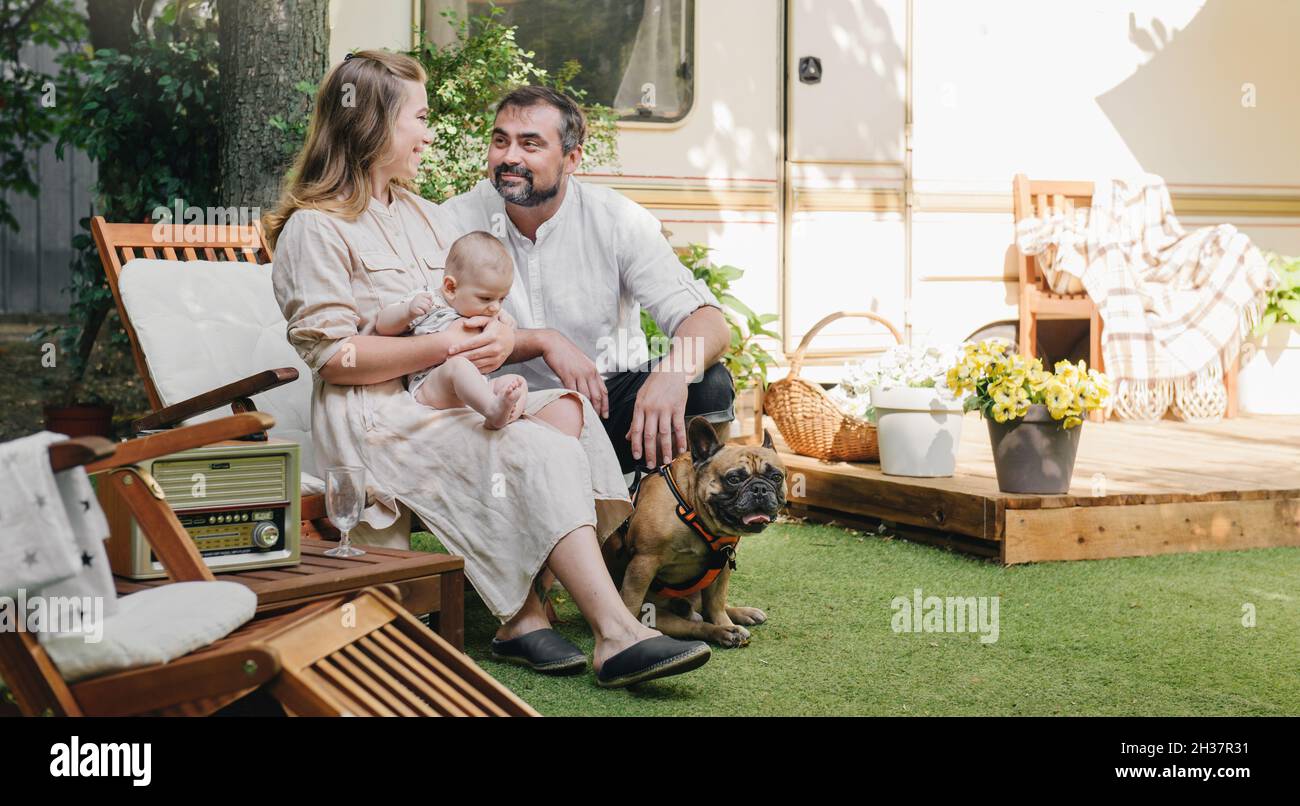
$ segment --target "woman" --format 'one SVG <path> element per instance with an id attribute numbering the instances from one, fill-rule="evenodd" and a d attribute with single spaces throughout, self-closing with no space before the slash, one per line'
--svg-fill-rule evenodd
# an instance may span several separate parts
<path id="1" fill-rule="evenodd" d="M 312 434 L 320 465 L 364 465 L 376 501 L 361 516 L 378 541 L 401 540 L 401 504 L 418 514 L 450 550 L 465 557 L 467 576 L 491 611 L 503 622 L 493 642 L 493 656 L 551 673 L 580 671 L 587 663 L 582 651 L 552 630 L 541 598 L 553 575 L 562 582 L 593 629 L 596 640 L 593 662 L 601 686 L 619 686 L 694 669 L 709 659 L 707 644 L 674 640 L 642 624 L 622 603 L 600 555 L 599 545 L 631 512 L 618 461 L 587 398 L 564 388 L 529 392 L 524 417 L 500 430 L 487 430 L 471 408 L 438 410 L 419 405 L 402 386 L 403 375 L 443 363 L 451 354 L 463 356 L 484 373 L 498 368 L 513 350 L 514 332 L 507 324 L 481 317 L 462 321 L 437 334 L 391 337 L 373 335 L 378 310 L 414 290 L 434 286 L 455 233 L 438 208 L 409 190 L 430 137 L 424 71 L 413 58 L 376 51 L 361 51 L 331 69 L 320 87 L 305 145 L 289 177 L 278 210 L 266 220 L 274 252 L 273 280 L 276 297 L 288 323 L 288 338 L 313 372 Z"/>

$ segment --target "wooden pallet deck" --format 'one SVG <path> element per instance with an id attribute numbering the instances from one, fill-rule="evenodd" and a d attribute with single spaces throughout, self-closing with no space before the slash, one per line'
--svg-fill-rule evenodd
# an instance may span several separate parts
<path id="1" fill-rule="evenodd" d="M 1300 545 L 1300 417 L 1242 417 L 1211 424 L 1191 424 L 1174 421 L 1085 423 L 1070 494 L 1055 497 L 998 492 L 986 424 L 973 413 L 965 419 L 956 476 L 945 479 L 916 479 L 883 475 L 878 464 L 823 462 L 789 453 L 777 439 L 794 488 L 798 474 L 803 474 L 803 497 L 790 496 L 791 514 L 852 524 L 883 520 L 902 525 L 901 534 L 1014 564 L 1039 561 L 1114 558 L 1171 553 Z M 774 436 L 778 433 L 768 417 L 767 426 Z"/>

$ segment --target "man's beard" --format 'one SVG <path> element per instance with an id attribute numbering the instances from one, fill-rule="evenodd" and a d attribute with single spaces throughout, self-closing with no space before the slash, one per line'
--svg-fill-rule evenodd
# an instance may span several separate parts
<path id="1" fill-rule="evenodd" d="M 498 192 L 506 202 L 523 207 L 535 207 L 548 201 L 558 194 L 560 184 L 559 179 L 549 188 L 536 188 L 533 183 L 533 172 L 523 165 L 509 166 L 503 164 L 497 166 L 494 174 L 493 183 Z M 518 184 L 509 184 L 503 181 L 502 175 L 511 175 L 523 177 L 524 181 Z"/>

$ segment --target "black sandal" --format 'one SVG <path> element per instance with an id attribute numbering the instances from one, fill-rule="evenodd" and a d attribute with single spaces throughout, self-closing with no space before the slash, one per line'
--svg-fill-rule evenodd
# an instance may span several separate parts
<path id="1" fill-rule="evenodd" d="M 662 635 L 641 641 L 622 651 L 605 661 L 596 676 L 598 685 L 604 688 L 618 688 L 690 671 L 701 666 L 709 660 L 711 651 L 707 643 L 700 641 L 684 641 Z"/>
<path id="2" fill-rule="evenodd" d="M 491 643 L 490 656 L 497 660 L 527 666 L 540 673 L 558 675 L 576 673 L 586 668 L 587 656 L 576 646 L 553 629 L 546 628 L 504 641 L 494 638 Z"/>

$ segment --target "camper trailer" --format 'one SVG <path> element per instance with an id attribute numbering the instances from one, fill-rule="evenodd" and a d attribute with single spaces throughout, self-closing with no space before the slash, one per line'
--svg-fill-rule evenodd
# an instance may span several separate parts
<path id="1" fill-rule="evenodd" d="M 787 359 L 814 323 L 834 311 L 871 311 L 885 317 L 912 343 L 951 343 L 988 329 L 1014 337 L 1019 292 L 1010 189 L 1015 173 L 1043 179 L 1084 180 L 1149 172 L 1165 177 L 1184 226 L 1231 222 L 1265 249 L 1300 252 L 1300 160 L 1287 161 L 1300 119 L 1300 59 L 1277 18 L 1300 15 L 1300 5 L 1280 0 L 1235 4 L 1220 0 L 1103 3 L 967 0 L 496 0 L 539 65 L 553 69 L 572 57 L 584 63 L 589 99 L 614 106 L 620 114 L 618 166 L 586 166 L 581 179 L 614 187 L 658 215 L 675 246 L 700 241 L 713 249 L 715 259 L 744 269 L 735 294 L 755 311 L 779 313 L 780 344 L 766 344 L 781 364 L 769 378 L 784 376 Z M 372 3 L 335 0 L 332 17 L 333 56 L 364 46 L 408 47 L 414 30 L 442 42 L 451 33 L 440 13 L 481 14 L 489 3 L 460 0 Z M 837 381 L 846 360 L 875 353 L 894 341 L 883 328 L 865 319 L 842 319 L 824 330 L 809 347 L 806 378 Z M 1087 322 L 1043 328 L 1039 338 L 1057 340 L 1049 352 L 1086 356 Z"/>

